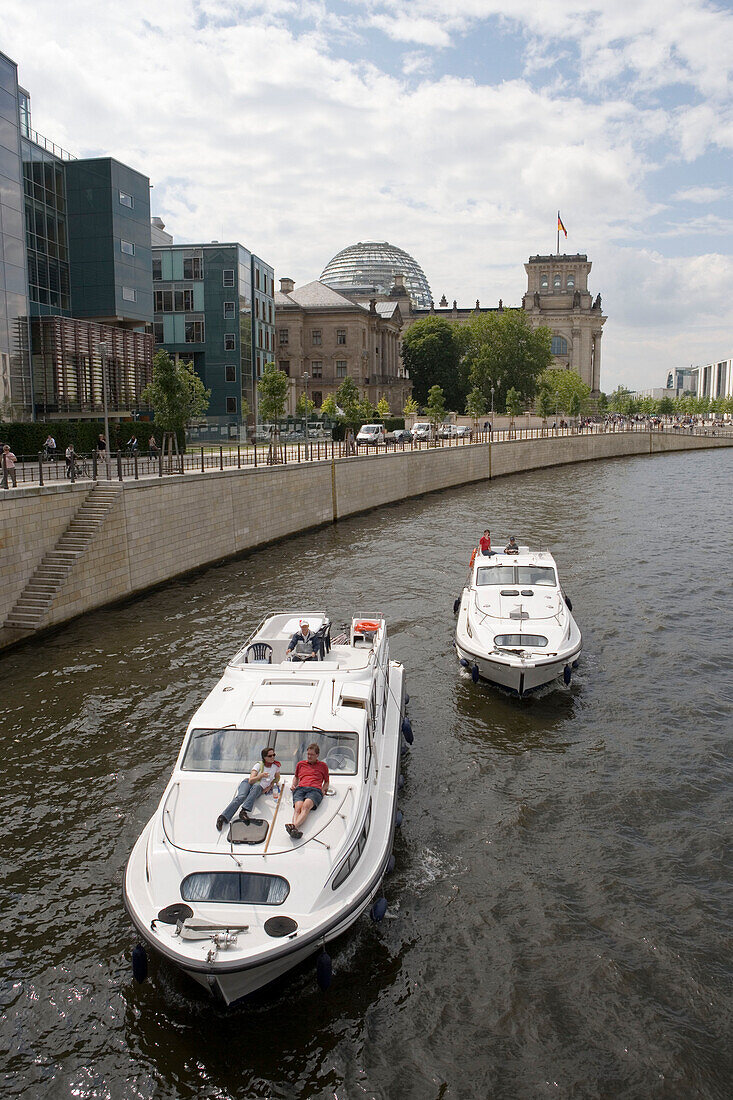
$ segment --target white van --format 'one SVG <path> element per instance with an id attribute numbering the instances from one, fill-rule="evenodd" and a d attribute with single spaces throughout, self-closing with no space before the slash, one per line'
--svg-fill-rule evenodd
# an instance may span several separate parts
<path id="1" fill-rule="evenodd" d="M 356 439 L 357 444 L 379 444 L 385 442 L 385 431 L 382 424 L 364 424 L 360 429 Z"/>
<path id="2" fill-rule="evenodd" d="M 433 439 L 433 431 L 430 422 L 417 422 L 412 426 L 413 439 L 416 441 L 429 441 Z"/>

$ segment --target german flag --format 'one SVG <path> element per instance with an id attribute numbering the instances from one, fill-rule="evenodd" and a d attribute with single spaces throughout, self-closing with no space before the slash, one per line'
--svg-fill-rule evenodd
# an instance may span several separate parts
<path id="1" fill-rule="evenodd" d="M 567 239 L 567 231 L 562 221 L 558 211 L 558 222 L 557 226 L 558 232 L 562 231 Z"/>

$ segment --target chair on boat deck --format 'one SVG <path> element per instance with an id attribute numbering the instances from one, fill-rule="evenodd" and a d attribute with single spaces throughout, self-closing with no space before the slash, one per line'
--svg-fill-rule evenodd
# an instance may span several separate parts
<path id="1" fill-rule="evenodd" d="M 273 647 L 267 643 L 261 642 L 256 642 L 249 645 L 245 654 L 245 664 L 272 664 Z"/>

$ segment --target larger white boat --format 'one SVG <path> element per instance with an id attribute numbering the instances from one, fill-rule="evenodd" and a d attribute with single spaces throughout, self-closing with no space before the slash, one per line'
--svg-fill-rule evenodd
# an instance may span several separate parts
<path id="1" fill-rule="evenodd" d="M 467 580 L 460 599 L 456 629 L 456 650 L 462 665 L 471 670 L 474 680 L 482 678 L 509 689 L 521 696 L 562 676 L 568 684 L 581 650 L 581 634 L 571 612 L 571 606 L 560 585 L 555 561 L 548 551 L 532 551 L 522 545 L 515 554 L 495 553 L 488 557 L 474 550 Z"/>
<path id="2" fill-rule="evenodd" d="M 168 786 L 128 859 L 123 900 L 144 943 L 229 1004 L 278 977 L 348 929 L 370 905 L 382 916 L 381 882 L 390 865 L 394 831 L 399 815 L 396 807 L 402 736 L 412 737 L 405 711 L 404 667 L 389 659 L 386 624 L 381 617 L 353 620 L 349 632 L 331 643 L 329 622 L 324 612 L 269 614 L 228 665 L 222 678 L 192 718 Z M 328 793 L 293 837 L 286 829 L 292 817 L 291 783 L 296 765 L 314 741 L 330 774 Z M 260 794 L 246 822 L 234 819 L 219 832 L 216 821 L 267 746 L 274 747 L 284 783 L 279 794 Z M 289 641 L 306 619 L 316 636 L 316 658 L 295 663 L 285 659 Z"/>

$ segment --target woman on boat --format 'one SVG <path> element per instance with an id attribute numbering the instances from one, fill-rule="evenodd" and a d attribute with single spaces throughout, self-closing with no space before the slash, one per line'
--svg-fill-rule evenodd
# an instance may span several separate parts
<path id="1" fill-rule="evenodd" d="M 247 821 L 257 799 L 261 794 L 270 792 L 276 783 L 280 783 L 280 762 L 275 759 L 275 750 L 271 746 L 261 750 L 261 761 L 254 765 L 249 777 L 240 784 L 236 795 L 217 819 L 216 827 L 219 832 L 229 823 L 239 807 L 241 820 Z"/>

